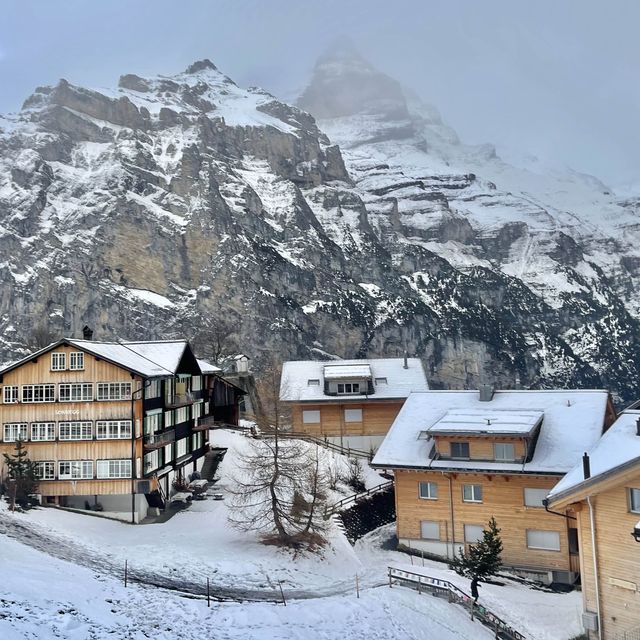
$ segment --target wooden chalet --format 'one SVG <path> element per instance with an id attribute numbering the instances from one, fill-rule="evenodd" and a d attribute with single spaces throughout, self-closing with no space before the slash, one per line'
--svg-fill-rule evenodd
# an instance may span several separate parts
<path id="1" fill-rule="evenodd" d="M 394 471 L 398 538 L 401 545 L 449 559 L 481 538 L 483 529 L 493 515 L 501 531 L 504 564 L 532 577 L 546 581 L 573 581 L 579 571 L 577 531 L 573 520 L 548 513 L 542 504 L 546 495 L 576 463 L 584 450 L 592 446 L 616 417 L 607 391 L 494 391 L 488 386 L 479 391 L 429 391 L 410 395 L 373 460 L 372 467 Z"/>
<path id="2" fill-rule="evenodd" d="M 0 370 L 0 422 L 2 426 L 0 452 L 11 454 L 18 438 L 25 443 L 30 458 L 38 463 L 40 476 L 39 491 L 43 502 L 82 509 L 100 505 L 104 510 L 138 523 L 145 516 L 149 506 L 162 507 L 172 491 L 173 481 L 196 468 L 198 459 L 207 451 L 209 430 L 201 428 L 198 422 L 213 418 L 216 410 L 210 392 L 225 383 L 212 381 L 217 377 L 213 371 L 204 375 L 188 343 L 184 340 L 143 342 L 99 342 L 87 340 L 63 339 Z M 236 418 L 237 395 L 232 388 L 218 409 L 232 420 Z M 5 475 L 3 457 L 1 472 Z"/>
<path id="3" fill-rule="evenodd" d="M 580 567 L 583 603 L 583 625 L 590 638 L 609 640 L 640 637 L 640 410 L 624 411 L 583 460 L 574 467 L 552 490 L 548 499 L 548 507 L 555 511 L 569 511 L 574 514 L 580 547 Z"/>
<path id="4" fill-rule="evenodd" d="M 293 431 L 325 438 L 345 446 L 367 451 L 376 449 L 382 441 L 409 394 L 414 391 L 426 391 L 428 386 L 422 363 L 418 358 L 399 358 L 323 361 L 290 361 L 283 364 L 280 392 L 280 400 L 291 407 Z"/>

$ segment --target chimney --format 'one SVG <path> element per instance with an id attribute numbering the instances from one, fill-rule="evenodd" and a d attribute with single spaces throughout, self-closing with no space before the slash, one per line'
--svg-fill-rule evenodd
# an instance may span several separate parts
<path id="1" fill-rule="evenodd" d="M 91 341 L 94 333 L 92 329 L 87 325 L 85 325 L 82 330 L 83 334 L 83 338 L 88 341 Z"/>
<path id="2" fill-rule="evenodd" d="M 583 464 L 583 470 L 584 480 L 589 479 L 591 475 L 590 470 L 590 461 L 588 453 L 584 452 L 582 460 Z"/>
<path id="3" fill-rule="evenodd" d="M 494 390 L 493 385 L 487 384 L 480 384 L 479 387 L 479 399 L 484 402 L 488 402 L 492 400 L 494 394 Z"/>
<path id="4" fill-rule="evenodd" d="M 404 352 L 404 362 L 403 367 L 404 369 L 408 369 L 408 355 L 406 349 Z"/>

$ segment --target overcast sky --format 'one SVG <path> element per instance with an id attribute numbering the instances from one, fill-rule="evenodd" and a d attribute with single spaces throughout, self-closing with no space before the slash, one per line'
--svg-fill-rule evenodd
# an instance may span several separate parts
<path id="1" fill-rule="evenodd" d="M 197 0 L 0 0 L 0 112 L 16 111 L 35 86 L 54 83 L 61 77 L 85 86 L 114 85 L 121 73 L 173 73 L 206 56 L 240 85 L 261 85 L 281 97 L 291 98 L 303 88 L 317 56 L 338 36 L 349 35 L 365 57 L 439 108 L 446 122 L 455 128 L 465 143 L 489 142 L 596 175 L 614 186 L 629 182 L 640 184 L 640 85 L 638 74 L 640 59 L 640 2 L 625 0 Z"/>

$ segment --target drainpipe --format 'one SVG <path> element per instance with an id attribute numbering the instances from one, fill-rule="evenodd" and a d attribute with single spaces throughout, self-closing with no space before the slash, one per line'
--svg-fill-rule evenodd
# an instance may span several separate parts
<path id="1" fill-rule="evenodd" d="M 596 600 L 596 604 L 598 620 L 598 636 L 599 640 L 603 640 L 602 629 L 602 624 L 600 603 L 599 580 L 599 576 L 596 549 L 595 531 L 594 512 L 591 500 L 591 496 L 587 496 L 587 501 L 589 508 L 591 535 L 592 553 L 592 557 L 594 569 L 594 577 Z"/>

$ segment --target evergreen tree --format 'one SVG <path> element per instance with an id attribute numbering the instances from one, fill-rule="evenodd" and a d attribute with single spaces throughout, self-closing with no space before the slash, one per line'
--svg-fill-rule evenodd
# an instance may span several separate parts
<path id="1" fill-rule="evenodd" d="M 460 575 L 473 579 L 474 577 L 481 580 L 496 574 L 501 569 L 501 555 L 503 548 L 502 542 L 499 534 L 500 530 L 497 526 L 496 520 L 492 517 L 488 523 L 488 527 L 483 530 L 483 537 L 476 544 L 470 545 L 468 554 L 460 550 L 449 566 Z"/>
<path id="2" fill-rule="evenodd" d="M 38 486 L 37 463 L 30 460 L 26 449 L 23 444 L 22 440 L 18 439 L 15 444 L 15 452 L 11 455 L 5 453 L 4 456 L 7 469 L 7 478 L 13 485 L 10 489 L 10 496 L 13 502 L 12 507 L 17 503 L 22 506 L 28 505 L 29 500 L 29 495 L 36 492 Z"/>

